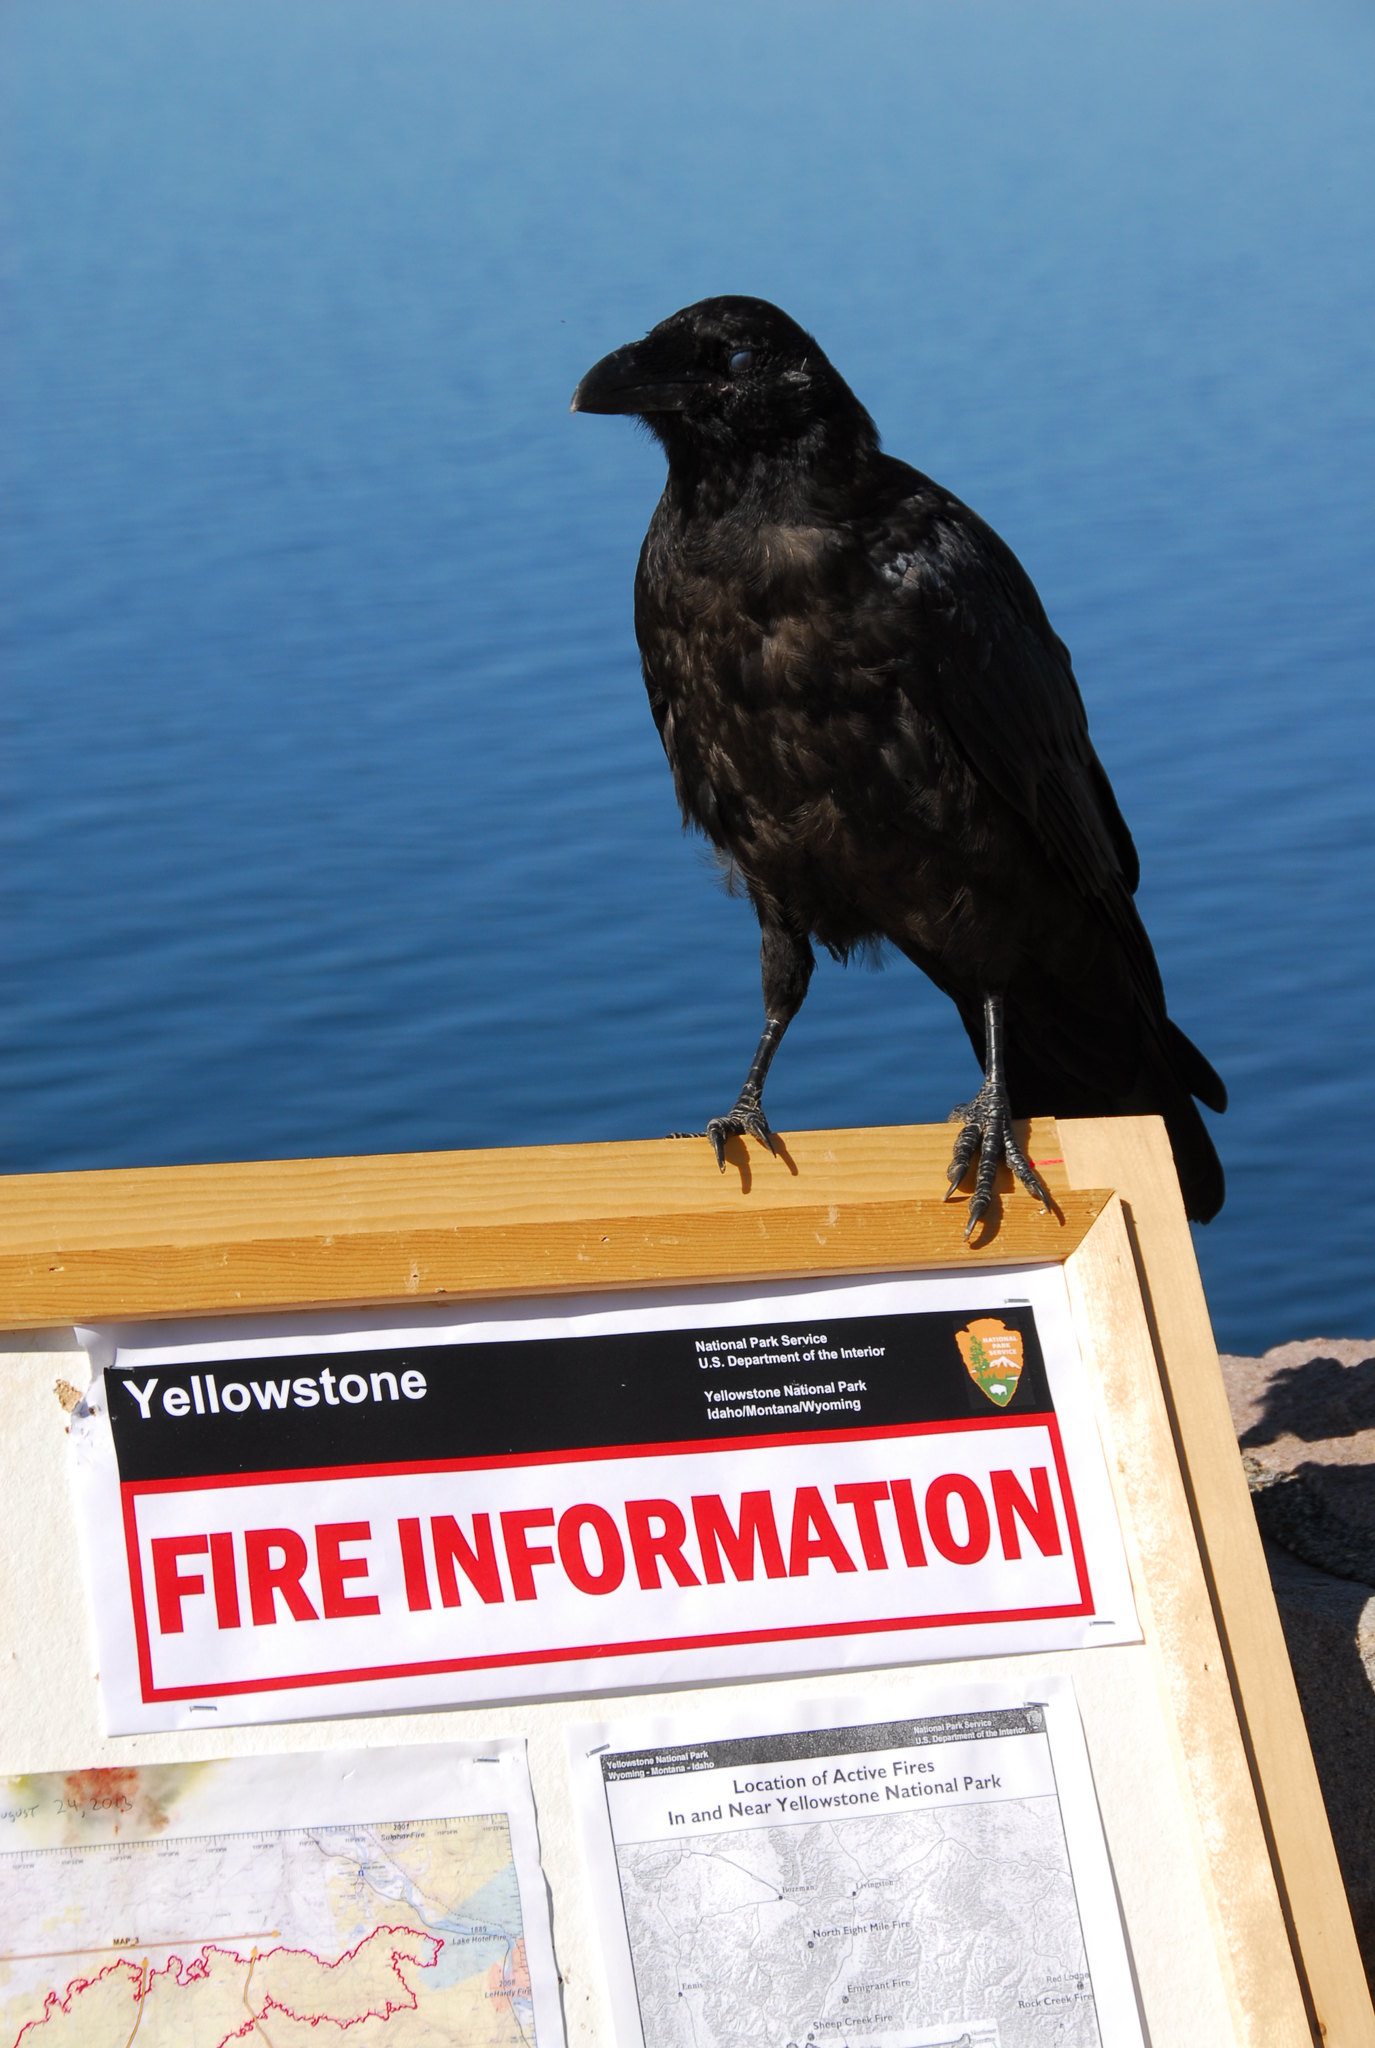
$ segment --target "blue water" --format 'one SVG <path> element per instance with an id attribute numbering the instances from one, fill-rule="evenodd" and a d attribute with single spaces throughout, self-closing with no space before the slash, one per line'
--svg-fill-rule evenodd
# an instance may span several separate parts
<path id="1" fill-rule="evenodd" d="M 637 673 L 629 587 L 661 460 L 623 421 L 568 417 L 568 394 L 592 359 L 698 295 L 740 289 L 777 299 L 814 331 L 875 414 L 890 447 L 959 490 L 1014 544 L 1074 653 L 1095 736 L 1143 854 L 1142 904 L 1176 1015 L 1227 1077 L 1234 1106 L 1218 1126 L 1230 1201 L 1197 1244 L 1221 1341 L 1248 1350 L 1304 1333 L 1373 1331 L 1375 874 L 1372 514 L 1375 509 L 1375 17 L 1355 0 L 1284 6 L 902 5 L 480 6 L 261 0 L 11 0 L 3 15 L 4 285 L 0 1162 L 7 1171 L 635 1136 L 694 1126 L 732 1100 L 758 1028 L 757 931 L 684 839 Z M 779 1127 L 937 1119 L 974 1084 L 972 1057 L 948 1005 L 904 964 L 877 975 L 824 963 L 769 1085 Z"/>

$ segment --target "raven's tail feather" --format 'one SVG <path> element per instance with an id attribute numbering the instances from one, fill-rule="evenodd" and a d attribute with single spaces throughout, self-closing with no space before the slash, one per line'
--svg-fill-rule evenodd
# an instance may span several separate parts
<path id="1" fill-rule="evenodd" d="M 1175 1050 L 1173 1039 L 1178 1039 L 1211 1078 L 1210 1094 L 1204 1095 L 1191 1069 L 1182 1077 L 1178 1066 L 1161 1072 L 1160 1098 L 1156 1105 L 1165 1122 L 1188 1217 L 1196 1222 L 1208 1222 L 1222 1207 L 1225 1195 L 1225 1178 L 1218 1155 L 1192 1095 L 1196 1091 L 1209 1107 L 1220 1110 L 1226 1107 L 1226 1092 L 1210 1065 L 1182 1034 L 1172 1026 L 1171 1054 Z"/>
<path id="2" fill-rule="evenodd" d="M 1226 1110 L 1228 1102 L 1227 1089 L 1209 1061 L 1171 1019 L 1166 1018 L 1166 1043 L 1171 1068 L 1184 1086 L 1208 1108 L 1220 1114 Z"/>

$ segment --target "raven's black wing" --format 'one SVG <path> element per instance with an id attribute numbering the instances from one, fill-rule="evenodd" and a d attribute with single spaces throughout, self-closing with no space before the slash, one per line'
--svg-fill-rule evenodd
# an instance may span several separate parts
<path id="1" fill-rule="evenodd" d="M 1132 900 L 1140 876 L 1136 848 L 1093 744 L 1068 651 L 1050 626 L 1034 586 L 1014 554 L 989 526 L 960 501 L 906 465 L 891 463 L 890 478 L 906 488 L 865 531 L 875 583 L 874 601 L 885 640 L 922 649 L 909 679 L 925 710 L 939 716 L 976 775 L 1021 817 L 1059 877 L 1112 928 L 1148 1013 L 1164 1028 L 1164 995 L 1153 952 Z"/>
<path id="2" fill-rule="evenodd" d="M 1197 1152 L 1206 1178 L 1217 1163 L 1193 1111 L 1170 1100 L 1182 1088 L 1219 1112 L 1226 1107 L 1226 1089 L 1209 1062 L 1167 1016 L 1159 967 L 1133 900 L 1140 873 L 1135 846 L 1093 745 L 1068 651 L 1052 629 L 1030 578 L 1001 538 L 954 496 L 906 465 L 883 458 L 886 505 L 866 525 L 872 615 L 886 646 L 920 649 L 919 659 L 890 670 L 944 726 L 972 769 L 1023 821 L 1059 882 L 1089 909 L 1111 941 L 1154 1052 L 1142 1054 L 1156 1077 L 1135 1107 L 1158 1106 L 1170 1122 L 1178 1153 Z M 1045 995 L 1027 986 L 1023 1002 L 1046 1020 Z M 977 1050 L 981 1035 L 975 1018 L 965 1014 Z"/>

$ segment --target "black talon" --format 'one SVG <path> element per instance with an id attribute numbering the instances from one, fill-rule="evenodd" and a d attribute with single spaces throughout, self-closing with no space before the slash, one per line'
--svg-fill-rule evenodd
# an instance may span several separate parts
<path id="1" fill-rule="evenodd" d="M 1009 1124 L 1004 1134 L 1003 1149 L 1008 1164 L 1016 1179 L 1048 1209 L 1053 1207 L 1050 1196 L 1039 1176 L 1016 1141 Z"/>
<path id="2" fill-rule="evenodd" d="M 725 1171 L 725 1144 L 732 1135 L 753 1136 L 766 1146 L 771 1155 L 777 1156 L 777 1143 L 757 1097 L 742 1089 L 741 1096 L 732 1110 L 726 1116 L 713 1118 L 709 1121 L 706 1134 L 712 1146 L 720 1170 Z"/>
<path id="3" fill-rule="evenodd" d="M 1046 1209 L 1052 1206 L 1048 1191 L 1016 1141 L 1012 1128 L 1012 1112 L 1003 1076 L 1003 1008 L 1001 996 L 991 995 L 984 998 L 986 1047 L 984 1083 L 973 1100 L 954 1109 L 949 1121 L 964 1120 L 948 1172 L 949 1185 L 945 1199 L 950 1199 L 978 1150 L 979 1162 L 964 1238 L 968 1241 L 991 1205 L 998 1164 L 1005 1160 L 1014 1176 Z"/>
<path id="4" fill-rule="evenodd" d="M 967 1121 L 956 1142 L 950 1165 L 947 1171 L 949 1185 L 944 1200 L 949 1200 L 958 1188 L 980 1143 L 982 1133 L 979 1123 Z M 950 1122 L 960 1117 L 968 1118 L 972 1105 L 963 1105 L 952 1112 Z"/>

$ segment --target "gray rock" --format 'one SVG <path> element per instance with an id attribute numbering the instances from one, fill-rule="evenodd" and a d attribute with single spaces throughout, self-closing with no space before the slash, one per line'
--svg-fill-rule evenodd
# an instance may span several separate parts
<path id="1" fill-rule="evenodd" d="M 1260 1358 L 1222 1356 L 1223 1374 L 1292 1665 L 1367 1975 L 1375 1990 L 1375 1341 L 1315 1339 L 1276 1347 Z"/>
<path id="2" fill-rule="evenodd" d="M 1367 1978 L 1375 1993 L 1375 1593 L 1368 1587 L 1317 1570 L 1267 1542 L 1271 1578 Z"/>
<path id="3" fill-rule="evenodd" d="M 1315 1339 L 1276 1347 L 1258 1359 L 1224 1356 L 1220 1363 L 1262 1533 L 1311 1565 L 1375 1587 L 1375 1341 Z"/>

